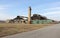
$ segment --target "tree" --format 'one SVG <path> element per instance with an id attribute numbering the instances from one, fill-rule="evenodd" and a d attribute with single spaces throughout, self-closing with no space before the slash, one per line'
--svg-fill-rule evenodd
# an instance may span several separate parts
<path id="1" fill-rule="evenodd" d="M 32 14 L 34 15 L 30 18 L 33 20 L 45 20 L 48 19 L 44 16 L 42 16 L 38 14 Z"/>

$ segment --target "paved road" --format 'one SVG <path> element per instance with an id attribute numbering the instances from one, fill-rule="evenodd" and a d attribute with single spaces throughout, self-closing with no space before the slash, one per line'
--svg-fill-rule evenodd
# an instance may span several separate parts
<path id="1" fill-rule="evenodd" d="M 34 31 L 22 33 L 10 36 L 2 37 L 5 38 L 60 38 L 60 24 L 56 24 L 56 25 L 51 26 L 40 29 Z"/>

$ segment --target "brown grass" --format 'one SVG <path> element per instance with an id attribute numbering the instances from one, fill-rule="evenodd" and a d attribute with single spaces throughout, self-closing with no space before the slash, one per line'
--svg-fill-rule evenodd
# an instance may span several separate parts
<path id="1" fill-rule="evenodd" d="M 0 22 L 0 37 L 1 37 L 14 34 L 19 33 L 30 31 L 42 28 L 43 27 L 51 25 L 52 24 L 17 24 L 7 23 L 3 23 L 1 24 Z"/>

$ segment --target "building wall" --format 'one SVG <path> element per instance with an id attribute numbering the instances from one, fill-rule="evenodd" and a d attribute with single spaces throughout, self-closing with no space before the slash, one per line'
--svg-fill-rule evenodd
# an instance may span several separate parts
<path id="1" fill-rule="evenodd" d="M 52 23 L 52 20 L 32 20 L 32 24 L 45 24 Z"/>

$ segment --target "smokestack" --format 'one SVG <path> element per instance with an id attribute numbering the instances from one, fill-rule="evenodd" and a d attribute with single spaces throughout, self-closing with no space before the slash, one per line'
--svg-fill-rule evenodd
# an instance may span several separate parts
<path id="1" fill-rule="evenodd" d="M 31 24 L 31 7 L 29 5 L 28 12 L 28 24 Z"/>

